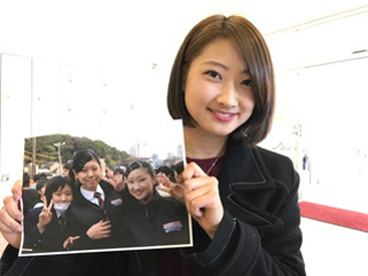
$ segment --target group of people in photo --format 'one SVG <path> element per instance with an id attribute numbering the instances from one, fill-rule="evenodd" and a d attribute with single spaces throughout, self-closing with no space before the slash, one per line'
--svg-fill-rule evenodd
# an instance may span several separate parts
<path id="1" fill-rule="evenodd" d="M 155 170 L 149 162 L 142 160 L 133 161 L 125 169 L 119 168 L 113 171 L 106 169 L 107 174 L 103 177 L 102 168 L 99 156 L 92 149 L 84 149 L 75 153 L 70 169 L 66 168 L 63 176 L 54 176 L 49 179 L 41 178 L 36 181 L 45 184 L 44 193 L 40 192 L 40 201 L 32 208 L 25 208 L 23 253 L 57 252 L 67 250 L 107 249 L 114 248 L 190 244 L 188 222 L 189 218 L 183 201 L 183 188 L 181 184 L 176 182 L 172 169 L 167 166 L 160 167 Z M 23 202 L 29 201 L 27 194 L 23 192 Z"/>

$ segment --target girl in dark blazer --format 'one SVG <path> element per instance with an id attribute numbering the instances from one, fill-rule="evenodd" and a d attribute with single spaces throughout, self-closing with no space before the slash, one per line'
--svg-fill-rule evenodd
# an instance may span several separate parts
<path id="1" fill-rule="evenodd" d="M 78 237 L 67 247 L 71 250 L 82 249 L 88 249 L 109 248 L 118 246 L 118 240 L 119 238 L 121 209 L 123 201 L 120 196 L 110 184 L 101 180 L 101 164 L 98 157 L 94 151 L 88 149 L 79 151 L 74 155 L 72 169 L 69 176 L 75 181 L 76 188 L 75 197 L 70 208 L 68 228 L 69 232 Z"/>
<path id="2" fill-rule="evenodd" d="M 178 52 L 170 76 L 168 99 L 169 112 L 174 119 L 183 119 L 187 164 L 183 172 L 184 198 L 187 209 L 194 219 L 194 247 L 186 250 L 160 250 L 132 252 L 129 261 L 129 275 L 255 275 L 305 275 L 304 263 L 300 250 L 302 236 L 299 228 L 300 218 L 297 195 L 299 179 L 289 159 L 256 146 L 267 136 L 273 117 L 275 101 L 274 72 L 269 52 L 264 39 L 258 30 L 247 20 L 240 16 L 231 16 L 215 15 L 202 20 L 189 32 Z"/>
<path id="3" fill-rule="evenodd" d="M 190 244 L 188 222 L 189 217 L 184 204 L 172 198 L 162 197 L 157 193 L 154 187 L 156 180 L 152 166 L 148 162 L 142 161 L 134 161 L 128 165 L 126 173 L 127 194 L 124 198 L 124 205 L 123 212 L 121 217 L 123 238 L 122 237 L 123 246 L 131 246 L 135 247 L 142 246 L 154 246 Z"/>

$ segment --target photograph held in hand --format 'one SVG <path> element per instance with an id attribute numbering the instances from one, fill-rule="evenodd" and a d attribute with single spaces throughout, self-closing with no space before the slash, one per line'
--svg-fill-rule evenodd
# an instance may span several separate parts
<path id="1" fill-rule="evenodd" d="M 163 160 L 134 156 L 118 150 L 100 141 L 60 134 L 55 135 L 27 138 L 25 142 L 24 171 L 22 185 L 22 209 L 24 217 L 20 256 L 43 255 L 112 251 L 187 247 L 192 246 L 191 227 L 190 219 L 184 203 L 184 189 L 181 182 L 176 180 L 174 171 L 175 167 L 183 167 L 183 158 L 176 156 Z M 33 139 L 37 140 L 37 155 L 30 156 Z M 61 138 L 63 147 L 55 149 L 55 141 Z"/>

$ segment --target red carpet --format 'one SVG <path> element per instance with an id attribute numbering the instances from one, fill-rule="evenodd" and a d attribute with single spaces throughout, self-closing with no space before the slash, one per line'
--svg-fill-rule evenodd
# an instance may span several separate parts
<path id="1" fill-rule="evenodd" d="M 303 201 L 299 203 L 301 211 L 301 216 L 312 219 L 337 225 L 361 231 L 368 232 L 368 214 L 361 213 L 327 206 Z"/>

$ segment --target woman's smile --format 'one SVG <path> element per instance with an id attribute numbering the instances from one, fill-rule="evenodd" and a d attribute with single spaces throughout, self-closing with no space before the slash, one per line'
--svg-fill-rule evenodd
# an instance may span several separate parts
<path id="1" fill-rule="evenodd" d="M 215 120 L 216 120 L 220 122 L 225 122 L 223 123 L 229 122 L 234 119 L 237 115 L 239 113 L 223 111 L 211 109 L 212 108 L 207 108 L 207 112 L 208 110 Z"/>

